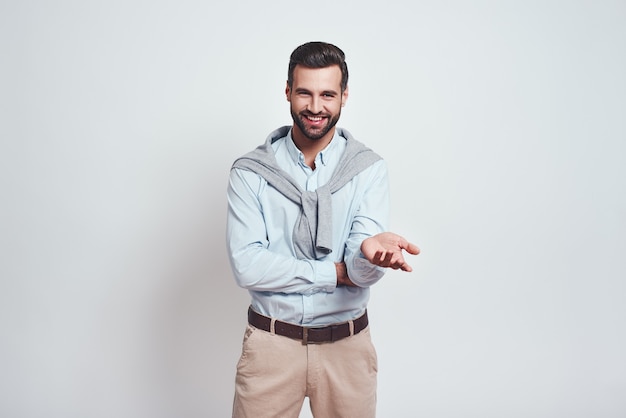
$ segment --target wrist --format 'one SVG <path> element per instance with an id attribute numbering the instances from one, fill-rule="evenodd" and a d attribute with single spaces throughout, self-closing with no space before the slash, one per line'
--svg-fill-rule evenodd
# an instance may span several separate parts
<path id="1" fill-rule="evenodd" d="M 335 263 L 336 271 L 336 276 L 337 286 L 339 286 L 345 284 L 345 279 L 347 276 L 347 270 L 345 264 L 346 263 L 341 262 L 339 263 Z"/>
<path id="2" fill-rule="evenodd" d="M 342 263 L 335 263 L 337 276 L 337 286 L 356 286 L 350 279 L 347 272 L 347 268 L 345 262 L 340 262 Z"/>

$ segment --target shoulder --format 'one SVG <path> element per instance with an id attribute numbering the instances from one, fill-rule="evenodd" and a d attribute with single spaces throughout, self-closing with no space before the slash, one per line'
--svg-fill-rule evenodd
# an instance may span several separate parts
<path id="1" fill-rule="evenodd" d="M 363 175 L 372 178 L 377 178 L 382 176 L 387 177 L 388 175 L 388 168 L 387 164 L 385 160 L 380 158 L 374 162 L 361 173 Z"/>
<path id="2" fill-rule="evenodd" d="M 258 195 L 262 192 L 265 187 L 267 182 L 261 175 L 254 171 L 244 168 L 233 167 L 230 171 L 229 180 L 229 189 L 234 190 L 247 189 Z"/>

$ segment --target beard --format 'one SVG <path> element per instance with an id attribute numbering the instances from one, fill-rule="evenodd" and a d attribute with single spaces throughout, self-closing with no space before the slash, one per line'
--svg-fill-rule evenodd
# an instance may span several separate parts
<path id="1" fill-rule="evenodd" d="M 298 113 L 291 109 L 292 118 L 295 124 L 306 137 L 311 140 L 314 141 L 321 139 L 336 125 L 341 115 L 341 110 L 336 115 L 328 114 L 319 114 L 315 115 L 306 111 Z M 317 128 L 312 128 L 307 125 L 307 116 L 322 116 L 326 122 L 326 124 Z"/>

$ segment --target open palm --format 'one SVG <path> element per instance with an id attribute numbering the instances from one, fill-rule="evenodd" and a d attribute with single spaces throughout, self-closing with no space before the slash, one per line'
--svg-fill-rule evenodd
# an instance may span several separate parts
<path id="1" fill-rule="evenodd" d="M 361 247 L 361 251 L 366 258 L 373 264 L 394 269 L 400 269 L 404 271 L 411 272 L 412 268 L 404 258 L 403 251 L 415 255 L 419 254 L 420 250 L 416 245 L 409 242 L 401 236 L 391 232 L 384 232 L 363 240 Z"/>

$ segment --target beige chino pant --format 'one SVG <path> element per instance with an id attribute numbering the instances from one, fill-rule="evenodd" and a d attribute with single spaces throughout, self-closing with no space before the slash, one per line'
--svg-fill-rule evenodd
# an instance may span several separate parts
<path id="1" fill-rule="evenodd" d="M 305 398 L 309 397 L 312 413 L 315 418 L 375 418 L 376 395 L 377 356 L 371 341 L 370 328 L 366 328 L 358 334 L 330 343 L 303 345 L 301 341 L 263 331 L 248 325 L 245 332 L 241 357 L 237 366 L 233 418 L 298 418 Z"/>

